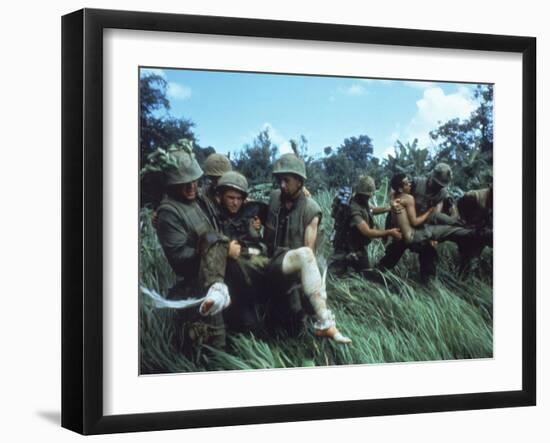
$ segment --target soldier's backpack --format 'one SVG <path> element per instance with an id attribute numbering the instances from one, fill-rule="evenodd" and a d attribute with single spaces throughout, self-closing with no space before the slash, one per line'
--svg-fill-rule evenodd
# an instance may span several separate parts
<path id="1" fill-rule="evenodd" d="M 334 227 L 330 237 L 330 241 L 336 250 L 340 250 L 345 249 L 348 232 L 349 223 L 349 219 L 351 215 L 351 210 L 350 203 L 352 196 L 352 189 L 348 186 L 343 186 L 338 191 L 332 202 L 331 215 L 334 220 Z"/>

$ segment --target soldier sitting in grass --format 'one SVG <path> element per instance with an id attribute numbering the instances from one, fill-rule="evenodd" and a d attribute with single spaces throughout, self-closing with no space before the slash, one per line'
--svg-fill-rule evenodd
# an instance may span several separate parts
<path id="1" fill-rule="evenodd" d="M 315 254 L 319 238 L 319 229 L 321 218 L 321 209 L 313 199 L 304 195 L 303 188 L 306 177 L 305 163 L 294 154 L 285 154 L 274 163 L 273 174 L 277 180 L 279 188 L 271 193 L 264 237 L 271 260 L 267 269 L 267 278 L 272 288 L 272 294 L 270 310 L 273 317 L 292 327 L 288 320 L 293 318 L 299 326 L 304 315 L 299 293 L 296 289 L 296 283 L 301 283 L 302 292 L 312 309 L 315 320 L 314 327 L 316 336 L 328 337 L 340 343 L 348 343 L 352 341 L 337 330 L 334 314 L 327 308 L 327 298 L 325 281 L 326 273 L 321 277 Z"/>
<path id="2" fill-rule="evenodd" d="M 239 256 L 234 260 L 229 260 L 227 264 L 225 279 L 232 297 L 232 302 L 229 308 L 224 311 L 224 316 L 228 328 L 238 331 L 256 330 L 259 325 L 257 306 L 263 299 L 265 283 L 265 269 L 269 260 L 267 256 L 267 248 L 262 241 L 261 231 L 262 223 L 266 219 L 267 205 L 260 202 L 246 201 L 248 194 L 248 182 L 243 175 L 235 171 L 230 171 L 223 174 L 219 179 L 217 186 L 217 194 L 220 206 L 219 215 L 219 223 L 221 231 L 230 239 L 238 241 L 241 247 Z"/>
<path id="3" fill-rule="evenodd" d="M 182 301 L 190 299 L 202 301 L 199 308 L 195 306 L 177 310 L 177 325 L 182 334 L 184 351 L 191 351 L 200 347 L 204 344 L 221 348 L 225 347 L 225 326 L 221 311 L 230 304 L 229 290 L 224 282 L 227 261 L 237 257 L 240 252 L 240 245 L 235 241 L 230 241 L 216 230 L 213 220 L 209 218 L 205 203 L 198 191 L 198 181 L 203 172 L 196 160 L 189 143 L 184 141 L 180 150 L 171 153 L 172 161 L 166 168 L 165 173 L 166 194 L 158 208 L 157 234 L 165 255 L 176 276 L 176 282 L 169 292 L 169 299 Z"/>

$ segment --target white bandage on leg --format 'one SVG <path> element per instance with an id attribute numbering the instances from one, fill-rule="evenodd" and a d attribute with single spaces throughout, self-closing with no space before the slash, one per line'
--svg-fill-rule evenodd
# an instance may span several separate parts
<path id="1" fill-rule="evenodd" d="M 230 298 L 227 285 L 221 282 L 217 282 L 212 285 L 209 289 L 205 299 L 200 306 L 199 311 L 203 316 L 210 315 L 215 315 L 220 312 L 224 309 L 229 306 L 230 302 Z M 205 309 L 204 304 L 211 304 L 210 308 L 204 313 L 203 313 Z"/>
<path id="2" fill-rule="evenodd" d="M 307 247 L 303 247 L 287 252 L 283 259 L 282 268 L 284 274 L 300 273 L 300 277 L 304 293 L 309 300 L 315 313 L 316 320 L 314 324 L 316 335 L 328 337 L 340 343 L 347 344 L 352 341 L 339 332 L 336 328 L 336 324 L 334 315 L 327 307 L 326 276 L 326 269 L 322 277 L 319 271 L 318 265 L 312 250 Z"/>
<path id="3" fill-rule="evenodd" d="M 320 292 L 323 284 L 322 280 L 313 251 L 308 247 L 303 247 L 291 250 L 286 253 L 283 260 L 282 267 L 283 274 L 290 275 L 288 274 L 300 273 L 300 277 L 304 293 L 308 296 L 312 294 Z M 324 297 L 326 299 L 326 293 Z"/>
<path id="4" fill-rule="evenodd" d="M 327 309 L 326 309 L 323 315 L 315 321 L 314 326 L 315 330 L 325 330 L 331 327 L 335 326 L 335 318 L 331 311 Z"/>
<path id="5" fill-rule="evenodd" d="M 318 321 L 323 321 L 330 313 L 327 308 L 326 303 L 326 292 L 323 278 L 322 278 L 313 252 L 308 246 L 288 251 L 283 259 L 282 268 L 284 274 L 300 273 L 300 277 L 304 293 L 309 300 L 315 312 Z"/>

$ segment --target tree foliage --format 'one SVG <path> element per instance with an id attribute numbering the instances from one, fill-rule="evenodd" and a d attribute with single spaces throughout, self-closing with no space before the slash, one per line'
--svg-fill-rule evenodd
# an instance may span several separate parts
<path id="1" fill-rule="evenodd" d="M 163 192 L 162 179 L 162 172 L 150 164 L 155 161 L 159 150 L 166 150 L 180 140 L 184 139 L 194 145 L 194 150 L 197 160 L 202 164 L 206 156 L 216 151 L 213 147 L 201 148 L 197 143 L 197 139 L 193 130 L 194 124 L 191 120 L 170 115 L 170 102 L 167 96 L 167 82 L 163 77 L 152 73 L 148 73 L 140 77 L 140 168 L 144 172 L 141 176 L 141 190 L 140 197 L 142 206 L 147 205 L 156 206 L 160 201 Z"/>
<path id="2" fill-rule="evenodd" d="M 399 172 L 415 177 L 428 174 L 438 162 L 447 162 L 453 170 L 453 186 L 456 193 L 484 186 L 492 182 L 493 138 L 493 85 L 479 85 L 473 94 L 479 105 L 465 120 L 453 119 L 441 124 L 428 134 L 436 147 L 420 146 L 418 139 L 410 141 L 395 141 L 394 154 L 382 159 L 375 157 L 372 139 L 366 133 L 345 138 L 338 147 L 326 146 L 318 156 L 310 156 L 308 141 L 304 135 L 288 141 L 294 153 L 304 160 L 308 176 L 307 187 L 314 192 L 323 189 L 334 189 L 343 186 L 352 186 L 360 175 L 371 175 L 377 184 Z M 200 148 L 194 132 L 194 124 L 190 119 L 172 117 L 169 113 L 170 103 L 167 97 L 167 82 L 163 77 L 149 73 L 140 79 L 140 145 L 142 168 L 148 160 L 149 155 L 159 148 L 166 148 L 180 139 L 186 139 L 194 144 L 196 157 L 201 165 L 207 156 L 215 151 L 215 147 Z M 258 133 L 252 141 L 233 154 L 232 162 L 235 168 L 246 176 L 251 186 L 263 186 L 267 188 L 272 182 L 272 165 L 279 153 L 278 145 L 273 141 L 269 127 Z M 156 201 L 159 197 L 158 175 L 148 174 L 142 179 L 142 197 L 147 201 Z"/>
<path id="3" fill-rule="evenodd" d="M 272 142 L 268 127 L 259 133 L 254 139 L 252 143 L 244 145 L 243 149 L 234 155 L 234 163 L 237 170 L 247 177 L 249 184 L 254 185 L 262 183 L 271 182 L 271 177 L 272 165 L 277 155 L 278 147 Z"/>
<path id="4" fill-rule="evenodd" d="M 453 185 L 463 190 L 484 186 L 492 182 L 493 138 L 493 85 L 479 85 L 475 92 L 475 97 L 478 101 L 478 106 L 466 120 L 452 119 L 430 132 L 430 137 L 437 145 L 435 156 L 437 162 L 447 162 L 453 170 Z"/>

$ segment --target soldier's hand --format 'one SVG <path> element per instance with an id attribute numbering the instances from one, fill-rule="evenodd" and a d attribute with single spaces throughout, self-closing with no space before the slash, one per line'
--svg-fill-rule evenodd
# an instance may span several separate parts
<path id="1" fill-rule="evenodd" d="M 228 253 L 228 257 L 235 259 L 239 257 L 241 253 L 241 245 L 236 240 L 232 240 L 229 244 Z"/>
<path id="2" fill-rule="evenodd" d="M 402 235 L 399 229 L 397 228 L 393 228 L 389 230 L 389 235 L 397 240 L 401 240 L 402 239 Z"/>
<path id="3" fill-rule="evenodd" d="M 302 189 L 302 191 L 305 197 L 311 197 L 311 193 L 310 192 L 306 187 L 305 184 Z"/>

